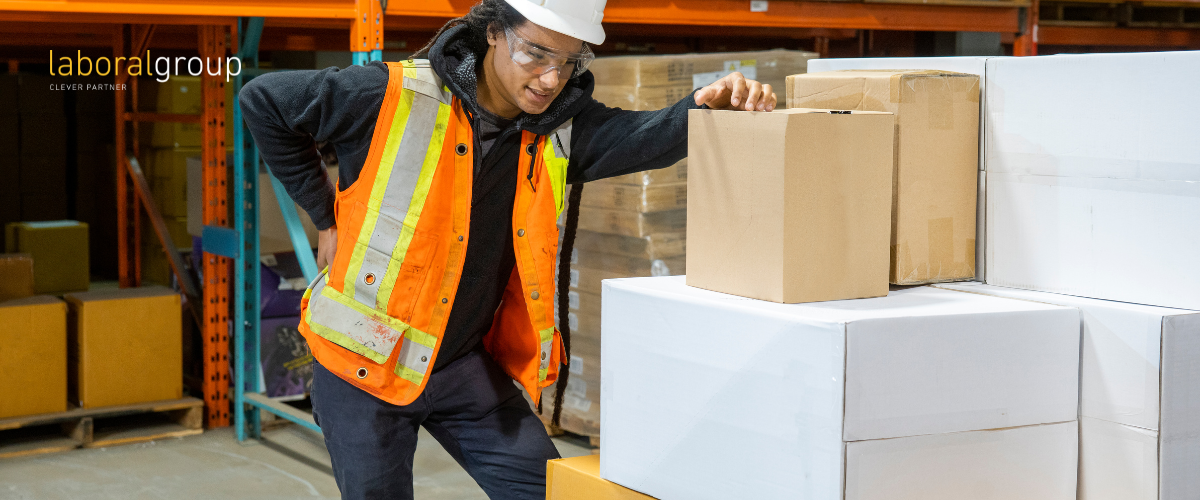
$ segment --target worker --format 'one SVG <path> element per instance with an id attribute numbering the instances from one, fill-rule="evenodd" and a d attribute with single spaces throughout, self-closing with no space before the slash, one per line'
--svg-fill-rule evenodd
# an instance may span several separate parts
<path id="1" fill-rule="evenodd" d="M 318 228 L 317 264 L 324 269 L 304 295 L 300 328 L 316 360 L 311 393 L 314 417 L 323 431 L 338 486 L 345 498 L 413 498 L 412 468 L 419 427 L 424 427 L 493 499 L 544 499 L 547 461 L 559 456 L 541 421 L 520 392 L 522 387 L 541 412 L 542 389 L 559 382 L 554 411 L 560 408 L 570 340 L 555 327 L 556 262 L 560 253 L 557 221 L 564 209 L 577 215 L 579 188 L 568 195 L 568 185 L 670 166 L 687 155 L 687 111 L 703 107 L 771 112 L 777 101 L 772 89 L 735 72 L 660 111 L 632 111 L 610 108 L 592 98 L 591 45 L 603 44 L 603 0 L 482 0 L 463 17 L 449 21 L 411 60 L 321 70 L 268 73 L 245 85 L 239 97 L 245 119 L 267 165 Z M 336 188 L 326 177 L 315 142 L 331 143 L 339 160 Z"/>

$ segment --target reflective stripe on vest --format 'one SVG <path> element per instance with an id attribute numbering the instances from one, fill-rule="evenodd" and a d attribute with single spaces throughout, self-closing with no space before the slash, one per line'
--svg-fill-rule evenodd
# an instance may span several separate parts
<path id="1" fill-rule="evenodd" d="M 410 244 L 439 162 L 451 111 L 448 89 L 437 93 L 438 82 L 424 80 L 434 75 L 428 67 L 405 62 L 404 88 L 397 106 L 379 167 L 373 183 L 365 217 L 346 272 L 343 293 L 324 286 L 323 280 L 312 292 L 308 321 L 311 328 L 322 337 L 381 364 L 387 360 L 397 343 L 403 341 L 396 374 L 419 385 L 426 372 L 438 339 L 385 314 L 396 281 Z"/>

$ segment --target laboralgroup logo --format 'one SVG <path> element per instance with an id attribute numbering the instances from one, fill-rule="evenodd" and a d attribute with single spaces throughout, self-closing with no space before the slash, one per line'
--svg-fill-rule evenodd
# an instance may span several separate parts
<path id="1" fill-rule="evenodd" d="M 153 57 L 148 49 L 144 58 L 140 56 L 124 57 L 111 57 L 105 56 L 93 57 L 83 56 L 82 51 L 77 50 L 74 57 L 57 54 L 51 49 L 49 54 L 51 76 L 116 76 L 120 75 L 153 77 L 157 82 L 167 82 L 172 76 L 191 75 L 225 76 L 226 83 L 242 72 L 242 63 L 239 57 L 210 58 L 206 57 Z M 83 90 L 117 90 L 117 84 L 61 84 L 65 89 L 67 85 Z"/>

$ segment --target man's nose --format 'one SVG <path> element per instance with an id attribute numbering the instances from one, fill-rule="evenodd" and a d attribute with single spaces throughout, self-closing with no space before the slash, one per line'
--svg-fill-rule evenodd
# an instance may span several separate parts
<path id="1" fill-rule="evenodd" d="M 559 85 L 560 79 L 558 73 L 558 67 L 538 77 L 542 90 L 550 90 L 555 89 Z"/>

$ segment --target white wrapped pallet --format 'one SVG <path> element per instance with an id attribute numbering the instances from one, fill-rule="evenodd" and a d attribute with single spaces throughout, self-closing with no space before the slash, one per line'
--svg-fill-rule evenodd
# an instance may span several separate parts
<path id="1" fill-rule="evenodd" d="M 887 297 L 791 305 L 749 299 L 685 286 L 683 276 L 610 280 L 603 283 L 602 477 L 663 500 L 749 498 L 873 499 L 877 498 L 1074 499 L 1076 494 L 1079 312 L 1072 308 L 953 292 L 925 287 L 892 291 Z"/>

